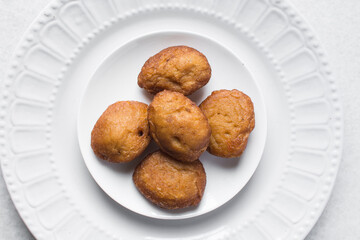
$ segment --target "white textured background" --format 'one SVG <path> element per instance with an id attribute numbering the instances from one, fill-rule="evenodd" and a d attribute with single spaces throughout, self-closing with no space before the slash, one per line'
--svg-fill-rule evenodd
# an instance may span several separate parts
<path id="1" fill-rule="evenodd" d="M 342 162 L 332 196 L 323 214 L 309 235 L 305 240 L 360 240 L 360 123 L 360 0 L 287 0 L 293 3 L 298 10 L 314 29 L 326 52 L 335 77 L 338 81 L 338 85 L 343 103 L 345 124 L 344 135 L 344 148 Z M 3 79 L 12 54 L 23 33 L 33 20 L 51 0 L 0 0 L 0 80 Z M 1 172 L 0 173 L 0 240 L 27 239 L 34 239 L 20 218 L 14 207 L 7 190 Z"/>

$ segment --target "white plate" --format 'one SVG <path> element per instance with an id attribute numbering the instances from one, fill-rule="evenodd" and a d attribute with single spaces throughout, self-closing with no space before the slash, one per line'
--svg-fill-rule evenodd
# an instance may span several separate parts
<path id="1" fill-rule="evenodd" d="M 340 160 L 342 139 L 342 115 L 336 88 L 318 44 L 304 23 L 285 2 L 280 0 L 198 1 L 179 0 L 175 1 L 85 0 L 59 1 L 52 3 L 30 28 L 18 49 L 8 77 L 1 86 L 0 117 L 0 145 L 2 170 L 12 198 L 20 214 L 37 239 L 244 239 L 248 240 L 269 239 L 303 239 L 319 217 L 331 192 Z M 96 80 L 96 70 L 106 70 L 110 59 L 121 60 L 117 53 L 126 54 L 123 47 L 147 38 L 162 39 L 156 46 L 156 51 L 181 39 L 164 39 L 173 35 L 184 37 L 184 41 L 198 48 L 212 58 L 216 48 L 225 55 L 224 62 L 235 56 L 234 65 L 240 60 L 251 75 L 245 85 L 237 88 L 246 91 L 256 99 L 257 91 L 251 92 L 251 84 L 256 81 L 266 109 L 267 133 L 264 151 L 259 165 L 251 179 L 234 198 L 215 210 L 197 217 L 172 221 L 149 218 L 130 211 L 108 197 L 94 181 L 83 161 L 77 137 L 77 121 L 82 95 L 87 96 Z M 94 107 L 94 114 L 98 114 L 99 109 L 112 102 L 113 94 Z M 120 99 L 137 99 L 138 95 L 133 95 L 129 92 Z M 168 213 L 147 214 L 167 219 Z M 230 89 L 238 83 L 226 80 Z M 177 213 L 179 218 L 189 217 L 188 213 Z M 149 53 L 141 55 L 142 62 L 148 57 Z M 209 85 L 209 90 L 226 87 L 221 87 Z M 204 38 L 204 46 L 195 43 Z M 221 84 L 213 78 L 209 84 Z M 236 191 L 230 191 L 224 202 Z M 245 70 L 240 67 L 230 74 Z M 246 183 L 245 177 L 237 187 Z M 92 118 L 84 122 L 89 126 Z M 201 206 L 191 213 L 201 211 Z M 135 81 L 119 78 L 119 81 Z M 85 91 L 90 81 L 89 92 Z M 211 193 L 209 184 L 206 192 Z M 213 43 L 214 49 L 208 48 Z"/>
<path id="2" fill-rule="evenodd" d="M 123 206 L 133 211 L 146 216 L 164 219 L 182 219 L 201 215 L 215 209 L 228 201 L 240 191 L 251 177 L 259 163 L 264 148 L 266 136 L 266 112 L 259 88 L 240 60 L 227 49 L 218 43 L 200 35 L 184 32 L 164 32 L 153 33 L 131 40 L 120 47 L 99 66 L 86 89 L 79 111 L 78 126 L 79 145 L 86 164 L 94 179 L 107 194 Z M 200 158 L 204 166 L 207 176 L 207 186 L 202 200 L 198 207 L 179 210 L 166 211 L 155 206 L 140 195 L 132 181 L 132 176 L 135 166 L 148 154 L 157 149 L 155 143 L 136 160 L 127 164 L 116 164 L 108 163 L 98 159 L 94 154 L 90 146 L 92 128 L 106 107 L 117 101 L 124 100 L 136 100 L 149 104 L 153 97 L 137 86 L 137 77 L 142 66 L 147 59 L 166 47 L 177 45 L 185 45 L 193 47 L 204 53 L 207 57 L 212 67 L 212 78 L 206 86 L 189 97 L 199 105 L 213 90 L 226 89 L 238 89 L 249 95 L 254 103 L 256 127 L 249 138 L 248 145 L 241 158 L 227 159 L 222 159 L 211 155 L 206 152 Z"/>

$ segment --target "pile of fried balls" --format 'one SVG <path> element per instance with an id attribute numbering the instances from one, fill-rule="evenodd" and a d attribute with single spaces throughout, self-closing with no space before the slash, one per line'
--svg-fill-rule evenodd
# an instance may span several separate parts
<path id="1" fill-rule="evenodd" d="M 174 46 L 165 49 L 148 59 L 143 66 L 138 77 L 138 85 L 150 93 L 155 95 L 150 105 L 135 101 L 119 101 L 109 106 L 97 121 L 91 133 L 91 147 L 98 158 L 108 161 L 118 163 L 130 162 L 139 156 L 146 148 L 152 138 L 160 149 L 148 155 L 137 166 L 133 174 L 133 180 L 140 193 L 147 199 L 161 208 L 174 209 L 189 207 L 198 205 L 204 193 L 206 182 L 206 174 L 203 166 L 199 159 L 200 155 L 206 150 L 211 154 L 220 157 L 218 161 L 226 161 L 220 158 L 231 158 L 238 157 L 242 154 L 246 147 L 249 135 L 255 126 L 254 106 L 250 98 L 239 90 L 221 90 L 215 91 L 198 106 L 186 96 L 193 93 L 208 83 L 211 76 L 211 68 L 207 59 L 204 55 L 195 49 L 185 46 Z"/>

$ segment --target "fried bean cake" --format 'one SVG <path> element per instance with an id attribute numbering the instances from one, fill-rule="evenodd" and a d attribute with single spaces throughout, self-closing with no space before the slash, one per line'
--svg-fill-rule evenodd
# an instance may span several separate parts
<path id="1" fill-rule="evenodd" d="M 121 101 L 110 105 L 100 117 L 96 123 L 91 133 L 91 146 L 96 156 L 104 160 L 112 162 L 128 162 L 133 160 L 143 152 L 150 142 L 149 129 L 147 118 L 147 105 L 143 103 L 134 101 Z"/>
<path id="2" fill-rule="evenodd" d="M 144 197 L 161 208 L 170 209 L 178 209 L 198 205 L 202 198 L 206 183 L 206 174 L 202 164 L 199 160 L 191 162 L 181 162 L 174 159 L 168 155 L 160 151 L 155 152 L 150 154 L 137 166 L 133 174 L 133 180 L 137 188 Z"/>
<path id="3" fill-rule="evenodd" d="M 182 94 L 181 93 L 164 90 L 156 95 L 153 100 L 148 109 L 148 118 L 151 136 L 163 151 L 172 157 L 180 161 L 187 162 L 196 161 L 206 149 L 209 143 L 211 132 L 209 124 L 204 114 L 196 104 Z"/>
<path id="4" fill-rule="evenodd" d="M 201 53 L 195 49 L 185 46 L 173 46 L 163 50 L 148 59 L 143 66 L 138 78 L 138 85 L 142 88 L 146 89 L 150 94 L 155 94 L 163 90 L 169 90 L 179 92 L 185 95 L 189 95 L 207 84 L 211 76 L 211 68 L 206 57 Z"/>
<path id="5" fill-rule="evenodd" d="M 215 91 L 201 103 L 200 108 L 206 116 L 209 122 L 212 132 L 208 149 L 209 152 L 214 155 L 225 158 L 239 157 L 243 152 L 247 146 L 248 138 L 255 125 L 255 120 L 254 107 L 250 97 L 240 91 L 233 89 L 235 90 L 221 90 Z"/>

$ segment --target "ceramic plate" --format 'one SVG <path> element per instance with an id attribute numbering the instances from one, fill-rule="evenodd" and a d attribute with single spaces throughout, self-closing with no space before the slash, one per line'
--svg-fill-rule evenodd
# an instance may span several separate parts
<path id="1" fill-rule="evenodd" d="M 80 148 L 86 164 L 95 180 L 108 195 L 123 206 L 133 211 L 146 216 L 165 219 L 180 219 L 198 216 L 215 209 L 228 201 L 240 191 L 250 178 L 258 165 L 264 148 L 266 136 L 266 112 L 260 91 L 255 81 L 239 58 L 218 43 L 202 36 L 186 32 L 164 32 L 153 33 L 131 40 L 118 49 L 101 64 L 89 82 L 80 105 L 78 121 L 78 132 Z M 206 152 L 200 158 L 206 171 L 207 177 L 207 186 L 201 203 L 198 207 L 179 210 L 166 211 L 153 205 L 140 195 L 132 181 L 132 175 L 135 167 L 147 154 L 159 148 L 153 143 L 140 157 L 131 163 L 123 164 L 108 163 L 98 159 L 94 154 L 90 146 L 92 129 L 97 120 L 107 106 L 119 100 L 137 100 L 150 104 L 153 96 L 137 86 L 137 76 L 143 64 L 150 57 L 167 46 L 187 45 L 197 49 L 206 55 L 212 67 L 212 78 L 206 86 L 189 97 L 199 105 L 213 90 L 226 89 L 238 89 L 243 91 L 251 97 L 255 108 L 255 117 L 256 127 L 251 134 L 246 150 L 240 158 L 226 159 L 213 156 Z"/>
<path id="2" fill-rule="evenodd" d="M 197 1 L 179 0 L 175 1 L 85 0 L 53 1 L 27 32 L 16 53 L 8 77 L 1 86 L 0 136 L 2 168 L 10 194 L 21 216 L 37 239 L 244 239 L 248 240 L 269 239 L 303 239 L 319 217 L 331 192 L 340 160 L 342 139 L 342 115 L 336 88 L 322 51 L 308 28 L 287 3 L 281 0 Z M 249 140 L 248 146 L 242 158 L 220 161 L 205 152 L 201 159 L 207 172 L 208 182 L 204 197 L 199 207 L 175 212 L 165 211 L 151 205 L 137 192 L 131 181 L 132 168 L 141 158 L 130 164 L 115 165 L 102 162 L 94 157 L 89 146 L 91 128 L 96 120 L 108 105 L 118 100 L 136 100 L 149 103 L 152 97 L 136 86 L 136 77 L 147 58 L 166 47 L 180 44 L 195 47 L 207 56 L 214 72 L 208 86 L 189 97 L 199 104 L 212 90 L 237 88 L 248 94 L 255 101 L 256 127 Z"/>

